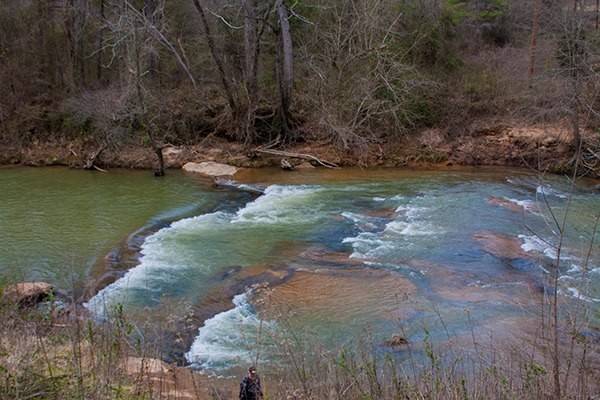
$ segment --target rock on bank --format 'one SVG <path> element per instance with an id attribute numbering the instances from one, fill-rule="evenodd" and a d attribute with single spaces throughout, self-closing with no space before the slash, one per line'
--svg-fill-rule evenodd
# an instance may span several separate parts
<path id="1" fill-rule="evenodd" d="M 193 162 L 189 162 L 183 165 L 182 169 L 187 172 L 195 173 L 214 178 L 221 177 L 232 177 L 240 170 L 236 167 L 225 164 L 209 161 L 199 163 Z"/>

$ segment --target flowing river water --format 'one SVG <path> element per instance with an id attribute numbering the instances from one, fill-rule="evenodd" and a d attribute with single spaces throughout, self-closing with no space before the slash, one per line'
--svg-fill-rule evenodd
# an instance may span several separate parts
<path id="1" fill-rule="evenodd" d="M 548 176 L 543 178 L 521 170 L 495 169 L 428 171 L 370 170 L 312 171 L 287 173 L 274 170 L 246 171 L 228 188 L 214 188 L 201 179 L 171 171 L 166 179 L 154 179 L 148 172 L 114 171 L 104 174 L 53 168 L 40 169 L 0 168 L 0 273 L 12 279 L 45 279 L 70 292 L 83 292 L 86 282 L 100 278 L 111 261 L 119 272 L 87 296 L 85 306 L 100 320 L 109 316 L 119 304 L 141 326 L 170 331 L 167 347 L 183 346 L 180 354 L 192 367 L 221 375 L 234 368 L 255 361 L 258 351 L 262 362 L 277 363 L 285 349 L 286 337 L 301 337 L 332 350 L 367 336 L 378 350 L 402 356 L 402 351 L 384 344 L 395 334 L 415 343 L 490 334 L 504 337 L 522 331 L 538 312 L 541 299 L 556 261 L 559 239 L 554 218 L 560 223 L 568 208 L 566 229 L 561 250 L 559 289 L 563 303 L 588 305 L 596 314 L 600 308 L 600 248 L 592 239 L 600 204 L 600 196 L 585 181 L 572 187 L 566 177 Z M 117 261 L 124 248 L 136 254 L 135 261 L 126 265 Z"/>

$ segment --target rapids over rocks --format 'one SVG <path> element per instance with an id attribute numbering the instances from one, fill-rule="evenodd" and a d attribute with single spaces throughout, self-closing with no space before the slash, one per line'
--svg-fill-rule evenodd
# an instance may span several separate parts
<path id="1" fill-rule="evenodd" d="M 85 306 L 100 320 L 121 306 L 141 326 L 169 332 L 169 342 L 193 368 L 219 374 L 257 359 L 276 365 L 281 356 L 280 342 L 291 333 L 332 349 L 368 336 L 380 351 L 402 356 L 403 350 L 385 343 L 397 334 L 415 344 L 427 339 L 440 341 L 493 331 L 498 336 L 516 334 L 538 310 L 542 294 L 550 288 L 547 277 L 556 264 L 558 238 L 554 220 L 561 221 L 568 206 L 566 233 L 561 248 L 559 290 L 564 303 L 582 303 L 600 310 L 600 250 L 596 242 L 590 247 L 600 206 L 600 195 L 584 183 L 571 187 L 566 177 L 540 177 L 519 170 L 404 171 L 392 170 L 311 171 L 283 174 L 278 171 L 251 171 L 230 185 L 242 188 L 216 189 L 185 175 L 172 174 L 163 181 L 122 172 L 112 176 L 62 170 L 64 185 L 45 170 L 0 169 L 0 238 L 6 244 L 0 252 L 0 272 L 45 277 L 68 288 L 65 266 L 70 262 L 78 280 L 102 276 L 103 257 L 113 249 L 135 248 L 136 259 L 86 301 Z M 46 187 L 26 203 L 22 192 Z"/>

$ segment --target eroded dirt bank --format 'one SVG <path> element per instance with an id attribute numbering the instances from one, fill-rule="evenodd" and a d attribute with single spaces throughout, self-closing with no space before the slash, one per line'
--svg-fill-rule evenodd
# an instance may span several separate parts
<path id="1" fill-rule="evenodd" d="M 284 148 L 289 152 L 310 154 L 342 166 L 429 167 L 459 165 L 471 166 L 488 165 L 523 167 L 555 173 L 571 172 L 573 168 L 573 157 L 575 153 L 568 127 L 560 124 L 548 126 L 488 121 L 466 126 L 463 132 L 456 134 L 444 129 L 429 129 L 413 135 L 382 141 L 373 141 L 359 148 L 343 150 L 322 139 L 293 145 Z M 9 143 L 0 143 L 0 165 L 16 164 L 33 166 L 63 165 L 80 168 L 101 146 L 95 140 L 69 138 L 62 140 L 33 142 L 26 146 Z M 215 137 L 194 145 L 168 146 L 163 149 L 166 167 L 177 168 L 190 161 L 216 161 L 243 167 L 262 167 L 279 165 L 282 157 L 259 153 L 248 149 L 238 143 Z M 156 165 L 156 157 L 151 148 L 136 142 L 109 146 L 97 157 L 96 165 L 106 168 L 129 168 L 150 169 Z M 580 174 L 600 178 L 600 160 L 593 150 L 599 143 L 592 133 L 585 137 L 584 151 L 591 151 L 591 162 L 580 168 Z M 299 164 L 302 160 L 290 158 L 291 164 Z"/>

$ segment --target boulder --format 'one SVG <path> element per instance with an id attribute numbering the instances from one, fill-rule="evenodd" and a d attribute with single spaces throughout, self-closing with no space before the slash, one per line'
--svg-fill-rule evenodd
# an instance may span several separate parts
<path id="1" fill-rule="evenodd" d="M 167 147 L 162 150 L 162 152 L 165 164 L 168 168 L 180 164 L 180 159 L 184 149 L 177 147 Z"/>
<path id="2" fill-rule="evenodd" d="M 508 259 L 526 259 L 531 257 L 521 246 L 521 242 L 518 238 L 503 234 L 485 231 L 483 232 L 479 232 L 473 235 L 474 240 L 480 243 L 484 250 L 496 257 Z"/>
<path id="3" fill-rule="evenodd" d="M 44 282 L 23 282 L 5 287 L 3 293 L 3 299 L 7 300 L 7 301 L 21 305 L 34 305 L 42 301 L 55 292 L 51 284 Z"/>
<path id="4" fill-rule="evenodd" d="M 214 177 L 233 176 L 238 172 L 238 168 L 228 165 L 210 161 L 201 163 L 189 162 L 183 166 L 183 170 L 187 172 L 197 173 L 206 176 L 210 177 Z"/>

